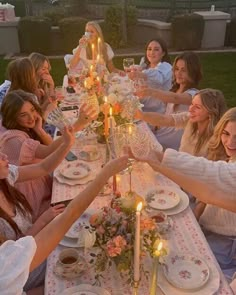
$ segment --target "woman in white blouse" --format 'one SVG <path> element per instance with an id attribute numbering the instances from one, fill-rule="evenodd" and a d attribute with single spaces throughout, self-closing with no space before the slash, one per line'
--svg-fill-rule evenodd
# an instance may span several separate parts
<path id="1" fill-rule="evenodd" d="M 100 63 L 105 65 L 110 72 L 116 72 L 120 74 L 124 74 L 124 72 L 117 69 L 114 65 L 112 60 L 114 56 L 114 53 L 110 45 L 104 41 L 103 33 L 99 24 L 95 21 L 91 21 L 86 24 L 85 30 L 85 34 L 81 37 L 79 41 L 79 45 L 73 50 L 73 55 L 69 62 L 69 70 L 75 71 L 83 69 L 83 65 L 89 66 L 93 61 L 97 61 Z"/>

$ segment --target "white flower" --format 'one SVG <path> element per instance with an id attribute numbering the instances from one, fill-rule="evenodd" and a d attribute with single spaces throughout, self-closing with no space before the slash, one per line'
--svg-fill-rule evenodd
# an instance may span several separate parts
<path id="1" fill-rule="evenodd" d="M 118 98 L 116 94 L 114 93 L 110 93 L 107 97 L 107 101 L 109 104 L 114 105 L 118 100 Z"/>

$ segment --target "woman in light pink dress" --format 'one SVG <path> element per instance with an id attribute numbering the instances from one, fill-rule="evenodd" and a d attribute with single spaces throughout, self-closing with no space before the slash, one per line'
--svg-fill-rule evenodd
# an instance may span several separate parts
<path id="1" fill-rule="evenodd" d="M 42 126 L 42 118 L 40 106 L 34 101 L 34 95 L 21 90 L 17 90 L 8 93 L 4 99 L 1 108 L 2 122 L 2 126 L 0 129 L 0 151 L 7 155 L 10 163 L 18 166 L 35 163 L 43 159 L 56 150 L 63 140 L 60 137 L 52 142 L 50 135 L 46 133 Z M 16 185 L 16 187 L 20 192 L 24 194 L 32 209 L 33 221 L 43 212 L 49 207 L 51 201 L 52 183 L 52 177 L 48 175 L 31 181 L 27 181 Z M 77 131 L 84 127 L 90 120 L 94 119 L 94 112 L 92 108 L 82 106 L 83 111 L 81 111 L 79 119 L 74 124 L 74 130 Z"/>

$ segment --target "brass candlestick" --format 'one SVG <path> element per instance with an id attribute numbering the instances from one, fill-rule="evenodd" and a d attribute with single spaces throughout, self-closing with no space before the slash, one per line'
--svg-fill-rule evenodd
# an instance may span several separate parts
<path id="1" fill-rule="evenodd" d="M 138 295 L 139 281 L 134 281 L 133 292 L 134 295 Z"/>

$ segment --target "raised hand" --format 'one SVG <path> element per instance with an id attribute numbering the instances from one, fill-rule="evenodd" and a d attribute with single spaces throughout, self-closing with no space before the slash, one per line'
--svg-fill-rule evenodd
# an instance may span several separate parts
<path id="1" fill-rule="evenodd" d="M 147 87 L 140 87 L 136 89 L 135 94 L 135 95 L 139 97 L 139 99 L 146 98 L 144 97 L 151 96 L 151 89 Z"/>
<path id="2" fill-rule="evenodd" d="M 60 204 L 56 205 L 47 209 L 38 219 L 38 221 L 41 220 L 39 221 L 46 225 L 47 224 L 52 220 L 58 215 L 64 211 L 65 209 L 65 205 L 63 204 Z"/>
<path id="3" fill-rule="evenodd" d="M 90 106 L 85 103 L 83 103 L 80 108 L 79 116 L 78 120 L 74 123 L 74 127 L 75 131 L 78 131 L 82 129 L 91 122 L 96 119 L 98 114 L 96 109 L 92 106 Z"/>
<path id="4" fill-rule="evenodd" d="M 62 132 L 62 138 L 64 142 L 68 145 L 72 146 L 74 143 L 75 142 L 74 129 L 72 126 L 66 126 L 61 130 Z"/>
<path id="5" fill-rule="evenodd" d="M 110 176 L 111 176 L 116 174 L 123 170 L 125 170 L 128 166 L 128 155 L 125 155 L 110 161 L 104 166 L 104 170 L 105 168 Z"/>

